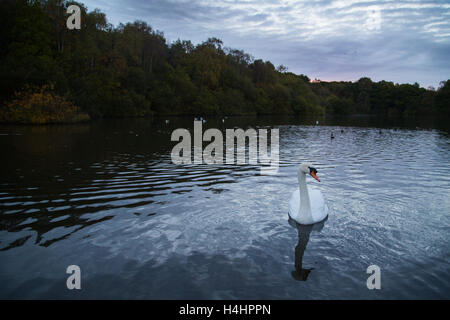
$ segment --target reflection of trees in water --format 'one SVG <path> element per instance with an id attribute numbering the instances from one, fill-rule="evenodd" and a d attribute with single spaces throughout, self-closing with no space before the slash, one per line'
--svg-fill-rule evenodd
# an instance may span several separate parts
<path id="1" fill-rule="evenodd" d="M 289 224 L 294 227 L 298 230 L 298 242 L 295 248 L 295 260 L 294 264 L 296 269 L 290 273 L 295 280 L 302 281 L 306 281 L 310 273 L 314 268 L 303 268 L 303 259 L 306 248 L 309 241 L 310 235 L 312 231 L 320 232 L 323 228 L 327 217 L 326 219 L 318 223 L 311 225 L 302 225 L 297 223 L 293 220 L 289 218 Z"/>
<path id="2" fill-rule="evenodd" d="M 47 246 L 56 241 L 61 240 L 90 225 L 111 219 L 114 215 L 102 215 L 97 218 L 85 215 L 112 209 L 137 207 L 152 203 L 151 194 L 164 188 L 150 185 L 142 187 L 143 177 L 138 175 L 127 176 L 126 181 L 118 179 L 118 173 L 131 170 L 126 166 L 133 165 L 150 175 L 152 169 L 143 170 L 160 160 L 160 153 L 153 154 L 155 147 L 145 141 L 154 138 L 151 122 L 147 121 L 124 121 L 119 123 L 114 121 L 68 125 L 28 126 L 12 126 L 4 127 L 0 147 L 7 152 L 7 156 L 0 158 L 0 171 L 3 183 L 0 187 L 2 195 L 0 206 L 0 229 L 15 233 L 15 240 L 0 244 L 0 250 L 6 250 L 23 245 L 31 237 L 30 232 L 35 232 L 37 245 Z M 53 239 L 43 239 L 43 234 L 58 228 L 69 228 L 67 233 Z M 145 151 L 149 156 L 136 158 Z M 131 134 L 132 130 L 137 131 L 142 134 Z M 117 202 L 119 192 L 121 201 Z M 58 220 L 62 215 L 67 218 Z M 143 130 L 151 134 L 143 134 Z M 98 197 L 90 200 L 90 196 Z M 137 190 L 142 192 L 136 195 Z"/>
<path id="3" fill-rule="evenodd" d="M 0 231 L 8 231 L 8 238 L 0 242 L 0 251 L 22 246 L 31 238 L 40 246 L 48 246 L 57 241 L 65 239 L 84 228 L 113 218 L 120 213 L 167 201 L 177 201 L 171 195 L 190 192 L 197 186 L 216 193 L 224 192 L 225 188 L 215 189 L 214 185 L 234 184 L 235 180 L 228 177 L 238 170 L 242 173 L 239 177 L 252 176 L 256 169 L 250 166 L 174 166 L 170 160 L 170 152 L 175 142 L 171 143 L 170 134 L 174 128 L 193 126 L 192 118 L 182 118 L 177 121 L 171 121 L 169 126 L 159 119 L 108 120 L 82 124 L 46 126 L 8 126 L 1 130 L 0 146 L 6 153 L 0 159 L 0 175 L 2 179 L 0 186 Z M 192 179 L 206 174 L 210 179 L 194 180 Z M 57 235 L 48 232 L 56 230 Z"/>
<path id="4" fill-rule="evenodd" d="M 152 118 L 119 120 L 111 119 L 71 125 L 37 126 L 3 126 L 0 131 L 0 147 L 3 152 L 0 158 L 0 175 L 2 179 L 0 186 L 0 231 L 8 231 L 10 239 L 0 242 L 0 250 L 23 245 L 30 237 L 30 233 L 36 234 L 36 244 L 47 245 L 64 238 L 84 227 L 110 219 L 121 212 L 163 201 L 175 201 L 178 194 L 190 192 L 197 186 L 214 193 L 225 192 L 223 186 L 259 172 L 259 168 L 250 166 L 173 166 L 170 161 L 170 151 L 176 143 L 170 141 L 171 131 L 177 128 L 188 128 L 192 133 L 193 117 L 171 118 L 169 126 L 163 119 Z M 222 129 L 237 127 L 242 128 L 288 124 L 315 124 L 316 118 L 307 119 L 292 117 L 229 117 L 224 123 L 219 119 L 208 118 L 202 130 L 213 127 Z M 361 126 L 383 118 L 369 117 L 348 117 L 343 120 L 335 119 L 320 120 L 321 124 L 349 124 Z M 302 271 L 302 258 L 311 230 L 301 227 L 299 231 L 299 244 L 296 252 L 300 258 L 298 263 L 301 277 L 309 275 L 308 270 Z M 283 128 L 288 135 L 294 132 L 294 137 L 308 139 L 311 131 Z M 64 231 L 62 236 L 46 239 L 45 233 L 58 228 Z M 447 139 L 448 133 L 438 132 L 439 136 Z M 438 139 L 436 143 L 445 145 L 446 139 Z M 208 177 L 193 181 L 196 175 Z M 394 139 L 383 133 L 383 139 Z M 238 179 L 232 174 L 239 171 Z M 345 133 L 350 135 L 352 131 L 346 129 Z M 66 219 L 57 219 L 67 215 Z M 214 188 L 219 183 L 221 188 Z M 405 123 L 394 123 L 401 126 Z"/>

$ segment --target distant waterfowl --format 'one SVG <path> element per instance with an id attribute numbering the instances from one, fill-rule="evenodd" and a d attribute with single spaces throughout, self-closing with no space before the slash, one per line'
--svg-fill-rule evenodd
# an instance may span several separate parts
<path id="1" fill-rule="evenodd" d="M 225 121 L 225 119 L 222 119 L 222 123 L 226 122 Z"/>
<path id="2" fill-rule="evenodd" d="M 316 120 L 316 125 L 320 124 L 318 123 L 320 122 Z"/>
<path id="3" fill-rule="evenodd" d="M 345 130 L 341 129 L 341 133 L 344 133 L 344 131 Z"/>
<path id="4" fill-rule="evenodd" d="M 169 120 L 165 120 L 165 123 L 168 124 L 169 124 Z"/>
<path id="5" fill-rule="evenodd" d="M 334 139 L 334 136 L 332 131 L 331 133 L 331 137 L 329 138 Z"/>
<path id="6" fill-rule="evenodd" d="M 317 176 L 317 171 L 310 163 L 304 163 L 299 166 L 298 175 L 299 188 L 292 193 L 289 203 L 289 217 L 300 224 L 309 225 L 322 221 L 328 216 L 328 209 L 323 196 L 320 190 L 308 188 L 306 184 L 306 174 L 308 174 L 320 182 L 319 178 Z"/>

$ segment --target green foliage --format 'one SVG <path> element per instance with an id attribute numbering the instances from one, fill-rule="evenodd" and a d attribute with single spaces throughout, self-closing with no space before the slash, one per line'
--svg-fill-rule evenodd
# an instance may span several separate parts
<path id="1" fill-rule="evenodd" d="M 89 12 L 83 4 L 74 1 L 56 0 L 2 0 L 1 4 L 0 23 L 2 29 L 0 55 L 0 100 L 3 104 L 2 113 L 4 121 L 26 121 L 35 115 L 45 119 L 31 122 L 61 121 L 47 114 L 56 105 L 63 105 L 70 101 L 92 117 L 123 117 L 171 114 L 176 115 L 220 115 L 275 114 L 310 115 L 370 113 L 409 116 L 441 114 L 449 115 L 449 93 L 450 81 L 443 82 L 437 91 L 420 88 L 417 84 L 395 84 L 385 81 L 373 82 L 368 78 L 362 78 L 356 82 L 313 82 L 305 75 L 295 75 L 282 65 L 277 68 L 269 61 L 257 60 L 243 51 L 224 47 L 221 39 L 211 38 L 197 45 L 181 39 L 168 45 L 163 34 L 142 21 L 124 24 L 114 27 L 108 23 L 106 15 L 98 10 Z M 66 25 L 66 9 L 72 3 L 81 7 L 81 30 L 67 30 Z M 49 99 L 50 106 L 47 110 L 43 105 L 44 97 L 35 104 L 36 97 L 23 88 L 27 85 L 42 87 L 48 83 L 55 83 L 50 93 L 39 93 Z M 18 105 L 33 105 L 29 116 L 24 116 L 25 109 L 19 112 Z M 22 90 L 22 99 L 14 97 L 14 92 Z"/>
<path id="2" fill-rule="evenodd" d="M 326 108 L 326 112 L 331 114 L 346 115 L 353 113 L 354 113 L 354 105 L 352 100 L 348 98 L 340 98 L 334 95 L 332 95 L 327 99 Z"/>
<path id="3" fill-rule="evenodd" d="M 322 105 L 326 107 L 326 113 L 343 114 L 366 113 L 411 117 L 409 116 L 432 115 L 448 115 L 449 100 L 444 98 L 440 100 L 440 96 L 445 97 L 444 81 L 441 88 L 437 91 L 420 88 L 418 84 L 395 84 L 385 81 L 373 82 L 368 78 L 362 78 L 356 82 L 319 82 L 311 84 L 313 90 L 320 100 Z"/>
<path id="4" fill-rule="evenodd" d="M 446 80 L 448 81 L 443 81 L 441 82 L 441 86 L 438 90 L 436 98 L 436 105 L 437 111 L 438 113 L 446 116 L 450 116 L 450 80 Z"/>

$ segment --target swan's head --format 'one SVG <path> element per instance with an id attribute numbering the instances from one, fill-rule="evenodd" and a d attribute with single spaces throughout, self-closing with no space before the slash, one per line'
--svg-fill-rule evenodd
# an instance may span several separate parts
<path id="1" fill-rule="evenodd" d="M 300 165 L 299 170 L 299 171 L 305 173 L 303 174 L 308 174 L 310 175 L 318 181 L 320 182 L 320 180 L 317 175 L 317 171 L 313 166 L 312 164 L 308 163 L 304 163 Z"/>

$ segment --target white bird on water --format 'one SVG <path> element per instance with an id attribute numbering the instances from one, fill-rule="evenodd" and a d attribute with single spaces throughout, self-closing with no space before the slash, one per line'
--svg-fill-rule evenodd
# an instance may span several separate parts
<path id="1" fill-rule="evenodd" d="M 306 174 L 308 174 L 320 182 L 319 178 L 317 176 L 317 171 L 310 163 L 304 163 L 299 166 L 298 175 L 299 188 L 292 193 L 289 203 L 289 216 L 294 220 L 300 224 L 307 225 L 313 224 L 322 221 L 328 216 L 328 209 L 323 196 L 320 190 L 308 188 L 306 184 Z"/>

